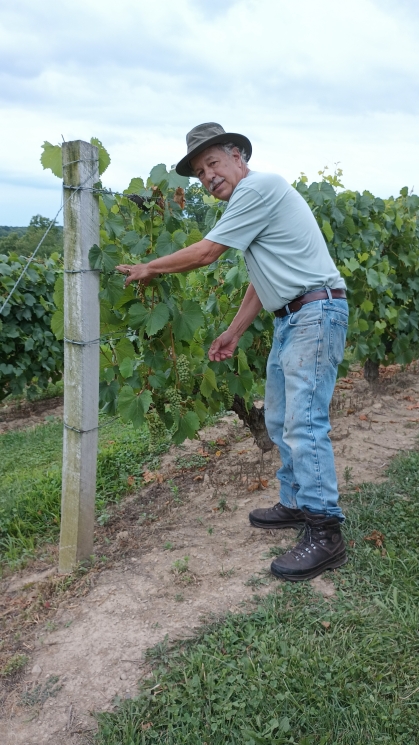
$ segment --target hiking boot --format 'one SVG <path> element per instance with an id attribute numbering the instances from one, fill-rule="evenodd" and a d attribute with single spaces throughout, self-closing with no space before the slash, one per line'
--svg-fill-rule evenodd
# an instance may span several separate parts
<path id="1" fill-rule="evenodd" d="M 262 508 L 253 510 L 249 515 L 249 519 L 252 526 L 260 528 L 270 529 L 289 528 L 300 528 L 305 522 L 305 514 L 302 510 L 289 508 L 278 502 L 273 508 L 266 509 Z"/>
<path id="2" fill-rule="evenodd" d="M 271 572 L 279 578 L 291 581 L 298 581 L 311 579 L 317 576 L 327 569 L 334 569 L 341 566 L 347 562 L 345 546 L 341 532 L 341 524 L 337 518 L 323 515 L 316 515 L 305 512 L 306 522 L 302 538 L 296 546 L 274 560 L 271 565 Z"/>

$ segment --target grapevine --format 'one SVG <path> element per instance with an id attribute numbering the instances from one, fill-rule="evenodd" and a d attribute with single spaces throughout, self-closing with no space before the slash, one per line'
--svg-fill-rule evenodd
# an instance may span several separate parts
<path id="1" fill-rule="evenodd" d="M 132 179 L 124 195 L 103 191 L 99 199 L 101 222 L 101 244 L 90 249 L 90 266 L 101 271 L 101 332 L 116 339 L 113 365 L 106 360 L 101 368 L 100 397 L 103 411 L 118 413 L 138 427 L 148 422 L 146 411 L 156 411 L 177 444 L 195 436 L 209 414 L 214 414 L 242 398 L 242 410 L 248 412 L 256 398 L 263 398 L 266 363 L 273 331 L 273 316 L 263 310 L 245 332 L 233 357 L 222 362 L 209 362 L 208 351 L 214 339 L 226 330 L 237 312 L 247 287 L 248 277 L 241 252 L 230 249 L 210 266 L 183 274 L 164 275 L 153 280 L 138 294 L 136 285 L 124 289 L 123 279 L 114 272 L 115 265 L 140 263 L 171 254 L 188 244 L 197 225 L 184 209 L 183 194 L 188 182 L 161 164 L 153 168 L 145 184 L 141 178 Z M 396 363 L 406 364 L 419 355 L 419 198 L 403 188 L 398 197 L 382 200 L 366 192 L 343 191 L 340 179 L 321 173 L 319 182 L 309 184 L 303 175 L 294 186 L 312 209 L 335 263 L 347 282 L 350 317 L 348 340 L 352 356 L 362 364 L 369 359 L 373 365 Z M 224 206 L 213 197 L 205 197 L 206 219 L 198 224 L 203 233 L 221 216 Z M 53 328 L 59 330 L 62 306 L 53 318 Z"/>

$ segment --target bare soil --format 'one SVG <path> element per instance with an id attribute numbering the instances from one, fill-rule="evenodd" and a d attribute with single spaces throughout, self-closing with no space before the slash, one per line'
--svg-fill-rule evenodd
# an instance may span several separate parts
<path id="1" fill-rule="evenodd" d="M 48 560 L 38 561 L 1 582 L 0 621 L 3 625 L 3 664 L 13 652 L 29 656 L 25 668 L 2 680 L 0 738 L 3 745 L 85 745 L 91 741 L 97 724 L 91 712 L 113 708 L 115 697 L 134 697 L 138 680 L 149 672 L 145 651 L 154 645 L 192 636 L 204 622 L 249 609 L 267 592 L 281 591 L 281 585 L 269 575 L 270 549 L 275 546 L 288 547 L 295 539 L 295 530 L 263 531 L 249 527 L 248 511 L 258 506 L 269 506 L 277 501 L 276 471 L 280 463 L 276 451 L 262 457 L 254 442 L 233 414 L 200 433 L 200 439 L 172 449 L 163 459 L 159 472 L 145 474 L 147 486 L 115 507 L 106 526 L 96 528 L 95 565 L 66 578 L 55 573 L 56 547 L 51 547 Z M 405 371 L 395 366 L 382 372 L 374 389 L 355 370 L 338 383 L 332 406 L 333 440 L 341 491 L 364 481 L 382 481 L 387 464 L 397 451 L 416 449 L 419 423 L 419 381 L 415 364 Z M 333 572 L 310 582 L 316 591 L 329 598 L 334 594 Z M 26 426 L 33 423 L 32 413 L 19 421 Z"/>
<path id="2" fill-rule="evenodd" d="M 63 397 L 55 397 L 38 401 L 30 402 L 26 400 L 8 403 L 3 403 L 0 407 L 0 434 L 10 431 L 38 425 L 47 422 L 49 417 L 63 417 Z"/>

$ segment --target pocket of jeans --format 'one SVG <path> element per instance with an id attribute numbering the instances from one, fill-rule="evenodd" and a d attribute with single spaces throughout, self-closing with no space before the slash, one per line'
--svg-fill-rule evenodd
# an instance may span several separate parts
<path id="1" fill-rule="evenodd" d="M 330 324 L 329 347 L 329 361 L 336 367 L 342 362 L 344 354 L 348 321 L 342 317 L 342 321 L 332 317 Z"/>
<path id="2" fill-rule="evenodd" d="M 307 303 L 298 311 L 289 315 L 289 326 L 307 326 L 321 323 L 323 316 L 323 310 L 322 301 Z"/>

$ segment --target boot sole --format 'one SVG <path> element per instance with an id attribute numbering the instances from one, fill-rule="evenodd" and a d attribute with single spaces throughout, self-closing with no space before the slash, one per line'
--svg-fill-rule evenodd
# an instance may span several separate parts
<path id="1" fill-rule="evenodd" d="M 314 578 L 326 571 L 336 569 L 344 565 L 348 562 L 348 557 L 346 555 L 338 557 L 333 561 L 322 566 L 311 570 L 303 575 L 286 574 L 278 571 L 273 567 L 271 565 L 271 570 L 272 574 L 280 579 L 295 582 L 309 580 Z"/>
<path id="2" fill-rule="evenodd" d="M 252 526 L 259 528 L 272 530 L 273 529 L 292 528 L 299 529 L 305 525 L 305 520 L 297 521 L 285 521 L 268 523 L 264 522 L 260 522 L 256 520 L 249 517 L 249 521 Z"/>

